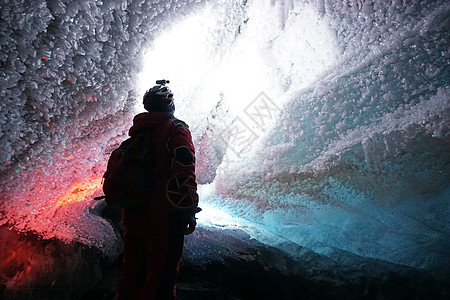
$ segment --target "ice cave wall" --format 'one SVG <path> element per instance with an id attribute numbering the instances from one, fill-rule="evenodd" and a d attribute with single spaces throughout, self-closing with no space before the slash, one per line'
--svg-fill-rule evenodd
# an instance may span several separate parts
<path id="1" fill-rule="evenodd" d="M 334 16 L 327 20 L 336 31 L 338 43 L 342 52 L 336 65 L 329 68 L 314 84 L 293 94 L 291 99 L 282 107 L 279 121 L 249 162 L 237 163 L 226 171 L 219 170 L 216 186 L 226 199 L 221 201 L 225 207 L 232 201 L 234 212 L 258 222 L 278 234 L 318 252 L 333 256 L 334 249 L 344 249 L 363 256 L 372 257 L 421 268 L 436 269 L 445 272 L 449 264 L 446 254 L 449 243 L 448 235 L 450 190 L 449 143 L 449 35 L 449 5 L 442 2 L 436 1 L 397 7 L 398 1 L 391 5 L 375 2 L 358 3 L 351 9 L 334 10 L 328 5 L 318 9 L 327 17 L 331 10 Z M 291 84 L 293 72 L 287 69 L 283 77 L 287 90 L 295 88 Z"/>
<path id="2" fill-rule="evenodd" d="M 417 266 L 435 266 L 444 255 L 449 241 L 449 107 L 449 4 L 445 1 L 288 1 L 219 1 L 50 1 L 2 1 L 0 9 L 0 94 L 1 224 L 8 224 L 18 230 L 38 232 L 47 238 L 54 237 L 64 240 L 76 240 L 101 248 L 105 253 L 117 251 L 117 242 L 110 239 L 115 234 L 109 224 L 96 214 L 96 204 L 90 200 L 98 189 L 107 154 L 116 143 L 124 138 L 137 102 L 136 75 L 141 71 L 144 48 L 179 21 L 207 6 L 228 12 L 214 25 L 220 28 L 210 42 L 208 55 L 225 56 L 223 48 L 231 47 L 252 25 L 253 16 L 258 13 L 277 16 L 273 27 L 283 32 L 295 32 L 295 20 L 304 7 L 311 8 L 332 31 L 338 52 L 329 54 L 336 60 L 310 84 L 299 88 L 303 53 L 296 54 L 296 41 L 285 44 L 289 59 L 274 50 L 285 47 L 274 37 L 260 42 L 270 63 L 273 81 L 287 99 L 279 103 L 281 110 L 279 120 L 251 157 L 243 157 L 234 164 L 221 164 L 227 148 L 211 128 L 218 123 L 226 126 L 234 115 L 196 108 L 193 103 L 190 123 L 198 123 L 194 133 L 199 155 L 199 176 L 210 182 L 215 181 L 219 195 L 206 199 L 265 226 L 278 234 L 324 253 L 335 247 L 361 254 Z M 219 109 L 220 97 L 199 104 Z M 190 93 L 189 89 L 180 89 L 179 94 Z"/>
<path id="3" fill-rule="evenodd" d="M 114 236 L 111 227 L 96 216 L 89 217 L 89 203 L 78 203 L 98 191 L 99 185 L 97 178 L 101 177 L 108 149 L 123 138 L 131 121 L 133 107 L 136 102 L 133 81 L 140 67 L 142 47 L 166 26 L 170 19 L 194 9 L 196 5 L 190 1 L 178 2 L 140 1 L 4 1 L 0 5 L 1 67 L 1 137 L 1 223 L 9 222 L 15 229 L 36 231 L 48 238 L 55 237 L 68 241 L 75 239 L 113 251 L 115 241 L 107 236 Z M 58 214 L 59 209 L 67 211 Z"/>

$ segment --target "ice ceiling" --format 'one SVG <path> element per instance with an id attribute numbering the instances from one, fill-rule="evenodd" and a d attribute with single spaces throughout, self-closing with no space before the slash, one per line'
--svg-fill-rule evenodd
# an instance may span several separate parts
<path id="1" fill-rule="evenodd" d="M 91 200 L 98 192 L 108 153 L 125 137 L 133 115 L 143 110 L 140 100 L 144 91 L 160 78 L 170 78 L 176 99 L 176 116 L 190 124 L 197 149 L 197 168 L 203 212 L 199 217 L 204 226 L 245 226 L 261 239 L 280 247 L 279 238 L 284 238 L 331 256 L 338 249 L 416 267 L 442 270 L 450 265 L 447 250 L 450 245 L 450 133 L 450 50 L 449 46 L 450 8 L 448 1 L 322 1 L 145 1 L 141 0 L 79 1 L 48 0 L 3 2 L 0 7 L 1 185 L 0 224 L 22 231 L 34 231 L 45 237 L 79 241 L 99 248 L 109 256 L 117 252 L 119 238 L 109 223 L 98 215 L 103 204 Z M 211 215 L 225 217 L 220 221 Z"/>

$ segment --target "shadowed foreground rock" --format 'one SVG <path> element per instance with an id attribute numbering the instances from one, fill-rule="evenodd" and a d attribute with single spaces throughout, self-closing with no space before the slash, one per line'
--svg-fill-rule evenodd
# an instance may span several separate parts
<path id="1" fill-rule="evenodd" d="M 444 281 L 439 281 L 430 274 L 416 269 L 371 259 L 363 258 L 344 252 L 337 254 L 339 262 L 313 252 L 297 245 L 284 245 L 284 250 L 289 248 L 290 253 L 296 253 L 295 258 L 279 249 L 262 244 L 251 238 L 243 230 L 225 230 L 198 228 L 193 235 L 187 237 L 182 267 L 178 287 L 178 299 L 184 300 L 221 299 L 444 299 L 449 296 L 449 290 Z M 112 265 L 103 259 L 97 250 L 78 244 L 65 244 L 56 240 L 43 241 L 31 234 L 21 235 L 2 227 L 0 231 L 0 275 L 0 298 L 8 300 L 19 299 L 114 299 L 121 267 L 119 257 Z"/>
<path id="2" fill-rule="evenodd" d="M 183 269 L 181 279 L 196 277 L 200 283 L 206 281 L 228 289 L 235 294 L 223 299 L 373 299 L 442 299 L 449 295 L 449 291 L 443 282 L 439 282 L 428 273 L 415 269 L 381 261 L 359 257 L 350 253 L 344 252 L 336 253 L 339 261 L 335 261 L 294 244 L 284 246 L 297 254 L 295 258 L 278 249 L 264 245 L 251 238 L 243 231 L 219 231 L 200 228 L 193 237 L 187 239 Z M 189 293 L 184 297 L 184 291 L 180 290 L 181 299 L 199 299 Z"/>
<path id="3" fill-rule="evenodd" d="M 449 294 L 449 290 L 445 283 L 433 278 L 432 274 L 411 268 L 371 259 L 362 258 L 346 252 L 339 253 L 339 263 L 295 244 L 289 245 L 292 252 L 297 252 L 297 258 L 275 248 L 262 244 L 248 236 L 243 230 L 223 230 L 198 228 L 193 235 L 186 238 L 186 246 L 178 286 L 178 300 L 235 299 L 445 299 Z M 86 294 L 83 300 L 92 299 L 113 299 L 120 270 L 120 263 L 117 263 L 107 270 L 101 283 Z"/>
<path id="4" fill-rule="evenodd" d="M 41 299 L 78 299 L 102 279 L 101 266 L 105 264 L 101 257 L 100 252 L 94 248 L 90 248 L 80 243 L 74 243 L 66 244 L 56 239 L 48 240 L 43 240 L 32 233 L 20 234 L 3 226 L 0 230 L 0 299 L 10 300 Z"/>

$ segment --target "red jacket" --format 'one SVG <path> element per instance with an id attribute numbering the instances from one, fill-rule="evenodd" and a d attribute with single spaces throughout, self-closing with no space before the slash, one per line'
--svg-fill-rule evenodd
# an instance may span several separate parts
<path id="1" fill-rule="evenodd" d="M 149 218 L 156 218 L 179 213 L 182 214 L 193 214 L 197 208 L 198 200 L 196 179 L 195 172 L 195 151 L 190 132 L 187 125 L 183 122 L 174 118 L 173 114 L 164 112 L 145 112 L 135 116 L 133 120 L 133 125 L 128 132 L 131 137 L 150 127 L 154 127 L 153 132 L 152 143 L 156 146 L 152 152 L 157 162 L 156 169 L 160 171 L 162 175 L 156 188 L 145 207 L 141 209 L 124 209 L 123 216 L 123 225 L 131 225 L 136 222 L 144 222 Z M 170 168 L 170 172 L 161 170 L 165 168 Z M 173 203 L 178 204 L 178 207 L 172 204 Z"/>

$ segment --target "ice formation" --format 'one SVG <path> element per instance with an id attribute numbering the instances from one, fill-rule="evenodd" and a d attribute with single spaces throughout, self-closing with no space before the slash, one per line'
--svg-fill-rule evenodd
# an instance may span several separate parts
<path id="1" fill-rule="evenodd" d="M 99 182 L 110 150 L 125 137 L 133 115 L 142 110 L 141 96 L 158 78 L 169 78 L 176 97 L 176 116 L 190 124 L 197 149 L 201 202 L 210 209 L 218 209 L 252 223 L 251 232 L 268 232 L 331 256 L 335 248 L 424 269 L 444 269 L 450 265 L 448 257 L 450 209 L 450 157 L 449 20 L 450 4 L 446 1 L 296 1 L 145 1 L 139 0 L 23 1 L 1 4 L 0 11 L 0 101 L 1 223 L 19 231 L 33 231 L 47 239 L 55 237 L 64 241 L 77 241 L 97 247 L 107 255 L 117 255 L 120 238 L 108 222 L 98 215 L 101 204 L 91 199 L 99 192 Z M 278 240 L 266 237 L 262 240 L 276 244 Z M 214 220 L 205 217 L 204 223 L 214 224 Z M 228 219 L 223 226 L 232 226 Z"/>

